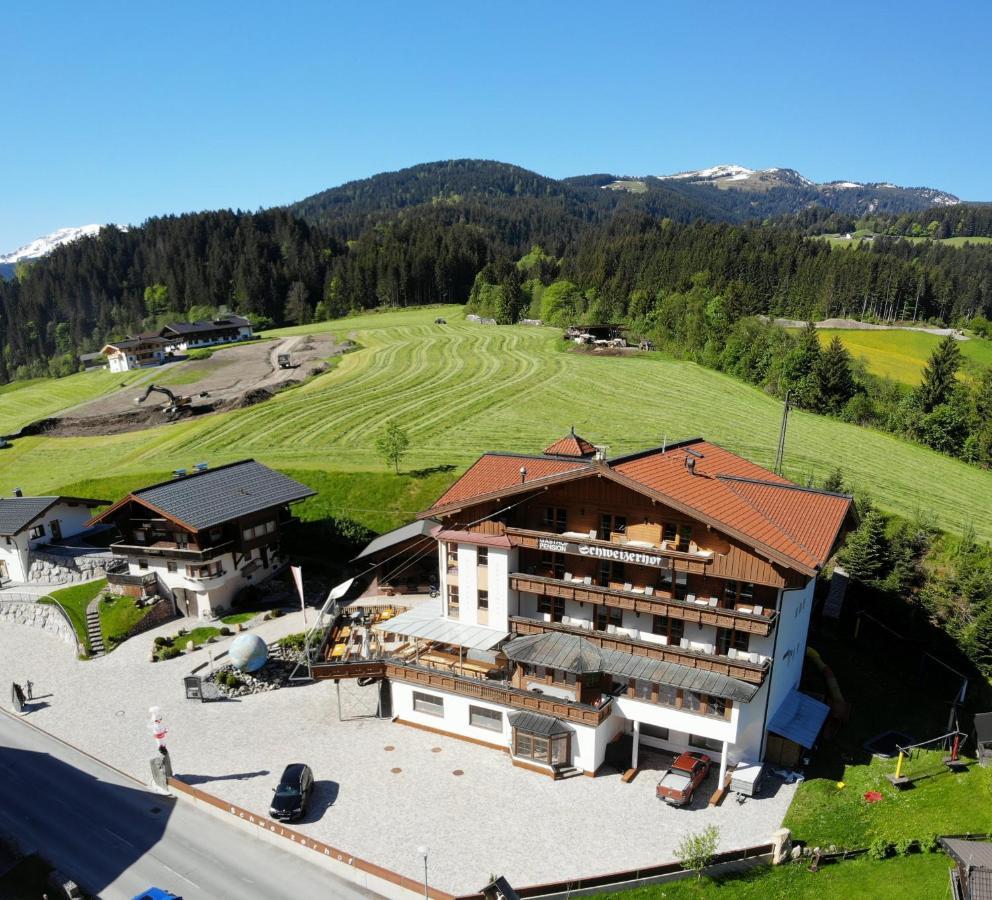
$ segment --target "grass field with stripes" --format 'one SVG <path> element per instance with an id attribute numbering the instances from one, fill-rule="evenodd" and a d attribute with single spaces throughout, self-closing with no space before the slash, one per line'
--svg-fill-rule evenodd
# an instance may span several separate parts
<path id="1" fill-rule="evenodd" d="M 520 326 L 484 326 L 466 321 L 459 307 L 434 307 L 379 313 L 271 333 L 332 332 L 337 339 L 351 338 L 360 346 L 327 372 L 253 407 L 139 431 L 103 437 L 26 437 L 0 453 L 0 493 L 19 486 L 30 492 L 51 491 L 77 483 L 112 479 L 116 486 L 205 460 L 214 465 L 250 456 L 277 467 L 326 473 L 354 505 L 361 473 L 374 473 L 378 482 L 390 476 L 373 448 L 377 435 L 391 418 L 407 431 L 411 444 L 402 470 L 430 470 L 430 488 L 441 488 L 486 449 L 538 452 L 574 425 L 579 433 L 615 454 L 699 434 L 766 466 L 774 462 L 782 404 L 755 388 L 711 370 L 653 353 L 611 358 L 567 351 L 558 330 Z M 942 527 L 958 531 L 970 523 L 983 538 L 992 538 L 992 475 L 895 437 L 805 413 L 791 413 L 786 452 L 786 474 L 801 483 L 819 479 L 838 466 L 850 487 L 869 491 L 883 507 L 909 516 L 922 509 L 935 515 Z M 409 473 L 395 483 L 408 504 L 423 501 L 426 489 L 410 489 Z M 380 529 L 399 516 L 373 515 L 356 506 L 354 518 Z M 433 324 L 440 313 L 449 324 Z"/>

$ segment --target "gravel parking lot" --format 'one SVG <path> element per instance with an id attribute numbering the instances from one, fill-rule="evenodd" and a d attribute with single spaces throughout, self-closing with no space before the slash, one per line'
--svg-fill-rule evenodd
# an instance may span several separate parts
<path id="1" fill-rule="evenodd" d="M 204 649 L 184 658 L 152 664 L 147 661 L 154 636 L 175 633 L 179 625 L 174 622 L 129 641 L 105 657 L 82 663 L 66 645 L 38 629 L 14 626 L 0 627 L 0 679 L 6 704 L 11 681 L 33 680 L 37 702 L 28 716 L 32 722 L 135 777 L 147 781 L 154 744 L 147 726 L 149 706 L 162 707 L 175 774 L 193 785 L 253 811 L 265 812 L 283 765 L 294 760 L 311 764 L 317 781 L 313 805 L 299 830 L 348 852 L 417 879 L 424 874 L 417 846 L 428 845 L 430 883 L 454 893 L 478 890 L 492 873 L 503 874 L 517 886 L 670 861 L 681 835 L 712 823 L 719 826 L 721 850 L 766 842 L 781 823 L 795 788 L 769 778 L 763 796 L 740 805 L 731 798 L 716 809 L 706 806 L 717 776 L 712 774 L 688 809 L 672 809 L 654 798 L 658 772 L 647 769 L 627 785 L 615 773 L 595 778 L 577 777 L 558 782 L 512 767 L 506 754 L 370 717 L 339 721 L 336 688 L 332 682 L 301 685 L 230 701 L 203 704 L 185 700 L 181 678 L 206 658 Z M 259 625 L 255 630 L 268 641 L 303 628 L 300 612 Z M 346 709 L 362 705 L 353 685 L 345 692 Z M 661 769 L 668 761 L 660 754 L 649 763 Z"/>

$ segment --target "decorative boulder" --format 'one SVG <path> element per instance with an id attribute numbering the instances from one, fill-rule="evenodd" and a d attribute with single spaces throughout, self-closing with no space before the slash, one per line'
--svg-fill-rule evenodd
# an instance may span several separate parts
<path id="1" fill-rule="evenodd" d="M 235 668 L 243 672 L 254 672 L 261 668 L 266 662 L 268 657 L 268 649 L 264 640 L 258 634 L 245 633 L 235 639 L 228 652 L 229 659 Z"/>

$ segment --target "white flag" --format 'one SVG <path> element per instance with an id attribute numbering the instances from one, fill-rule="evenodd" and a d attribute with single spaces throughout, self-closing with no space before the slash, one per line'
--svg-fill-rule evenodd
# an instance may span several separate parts
<path id="1" fill-rule="evenodd" d="M 299 594 L 304 625 L 307 624 L 305 605 L 305 600 L 302 577 L 302 571 L 300 566 L 290 566 L 291 572 Z"/>

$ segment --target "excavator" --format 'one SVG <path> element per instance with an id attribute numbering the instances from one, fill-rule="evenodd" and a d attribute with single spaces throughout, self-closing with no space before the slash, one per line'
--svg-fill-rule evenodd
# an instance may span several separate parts
<path id="1" fill-rule="evenodd" d="M 183 413 L 189 411 L 192 405 L 192 398 L 177 395 L 167 388 L 152 383 L 148 385 L 143 395 L 134 399 L 136 404 L 141 404 L 154 392 L 160 393 L 168 397 L 168 402 L 161 407 L 169 420 L 173 420 Z M 208 396 L 207 392 L 201 392 L 200 397 Z"/>

